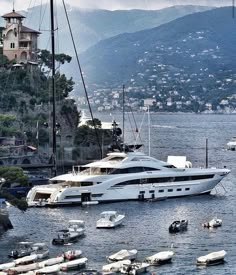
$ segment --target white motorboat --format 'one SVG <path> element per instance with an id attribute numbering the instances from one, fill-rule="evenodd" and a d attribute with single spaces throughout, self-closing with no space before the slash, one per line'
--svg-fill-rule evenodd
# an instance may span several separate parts
<path id="1" fill-rule="evenodd" d="M 38 260 L 39 259 L 42 259 L 48 257 L 49 253 L 49 250 L 46 244 L 44 243 L 23 242 L 22 242 L 21 242 L 17 244 L 17 248 L 11 251 L 11 252 L 8 256 L 11 258 L 17 259 L 20 258 L 27 256 L 33 255 L 37 255 Z"/>
<path id="2" fill-rule="evenodd" d="M 146 273 L 147 272 L 147 268 L 151 265 L 150 264 L 143 262 L 137 262 L 129 264 L 127 264 L 123 265 L 121 269 L 120 270 L 121 273 L 126 274 L 130 274 L 135 275 L 143 273 Z"/>
<path id="3" fill-rule="evenodd" d="M 65 262 L 61 264 L 60 265 L 60 270 L 66 272 L 69 270 L 75 269 L 79 269 L 85 267 L 87 263 L 88 259 L 85 257 L 83 258 L 78 259 L 67 261 L 69 262 Z"/>
<path id="4" fill-rule="evenodd" d="M 84 221 L 80 220 L 69 220 L 69 223 L 68 228 L 69 232 L 75 232 L 79 234 L 79 236 L 84 235 L 85 231 L 85 225 Z"/>
<path id="5" fill-rule="evenodd" d="M 213 219 L 208 222 L 204 223 L 203 222 L 203 227 L 212 228 L 220 227 L 222 224 L 222 219 L 213 218 Z"/>
<path id="6" fill-rule="evenodd" d="M 65 259 L 70 261 L 78 258 L 82 255 L 82 251 L 80 250 L 70 250 L 63 253 Z"/>
<path id="7" fill-rule="evenodd" d="M 226 145 L 226 149 L 228 150 L 235 151 L 236 149 L 236 137 L 232 137 L 232 138 Z"/>
<path id="8" fill-rule="evenodd" d="M 100 218 L 96 223 L 96 228 L 114 228 L 122 224 L 123 221 L 125 217 L 125 215 L 121 214 L 119 214 L 115 211 L 105 211 L 100 214 Z"/>
<path id="9" fill-rule="evenodd" d="M 220 250 L 222 251 L 218 251 L 210 253 L 204 256 L 198 257 L 197 260 L 197 265 L 214 265 L 222 263 L 224 263 L 224 258 L 226 255 L 227 254 L 225 250 Z"/>
<path id="10" fill-rule="evenodd" d="M 27 195 L 27 200 L 29 207 L 38 206 L 51 206 L 76 204 L 81 204 L 84 202 L 107 202 L 131 200 L 144 200 L 169 198 L 210 193 L 215 186 L 231 171 L 225 168 L 220 169 L 214 168 L 177 168 L 173 165 L 146 155 L 137 151 L 135 152 L 115 152 L 111 153 L 104 159 L 90 163 L 76 169 L 74 167 L 72 172 L 55 177 L 50 180 L 52 184 L 41 186 L 36 186 L 31 189 Z M 44 203 L 40 203 L 43 199 Z"/>
<path id="11" fill-rule="evenodd" d="M 130 265 L 131 263 L 131 261 L 129 260 L 121 260 L 123 261 L 119 261 L 108 264 L 103 266 L 102 268 L 102 272 L 106 273 L 115 272 L 120 272 L 124 265 Z"/>
<path id="12" fill-rule="evenodd" d="M 118 252 L 107 257 L 107 260 L 112 262 L 117 261 L 126 260 L 130 260 L 132 261 L 136 259 L 137 253 L 138 251 L 136 249 L 130 250 L 123 249 Z"/>
<path id="13" fill-rule="evenodd" d="M 151 265 L 158 265 L 167 263 L 171 261 L 174 254 L 174 252 L 172 251 L 164 251 L 160 252 L 148 257 L 146 257 L 145 261 Z"/>

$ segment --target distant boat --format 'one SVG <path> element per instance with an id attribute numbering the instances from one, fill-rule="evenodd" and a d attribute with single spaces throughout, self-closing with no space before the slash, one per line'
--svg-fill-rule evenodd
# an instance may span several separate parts
<path id="1" fill-rule="evenodd" d="M 235 151 L 236 149 L 236 137 L 232 137 L 232 138 L 226 145 L 226 149 L 228 150 Z"/>
<path id="2" fill-rule="evenodd" d="M 100 218 L 97 222 L 96 224 L 96 228 L 114 228 L 120 225 L 123 221 L 125 217 L 125 215 L 121 214 L 119 214 L 115 211 L 105 211 L 100 214 Z"/>
<path id="3" fill-rule="evenodd" d="M 215 218 L 209 221 L 210 222 L 203 223 L 203 227 L 213 228 L 220 227 L 222 224 L 222 219 L 219 219 Z"/>
<path id="4" fill-rule="evenodd" d="M 92 120 L 93 119 L 89 116 L 87 116 L 85 110 L 81 110 L 81 114 L 82 112 L 81 116 L 79 126 L 86 125 L 87 125 L 87 122 Z M 101 128 L 103 129 L 112 130 L 113 126 L 113 121 L 109 122 L 107 122 L 101 121 Z"/>

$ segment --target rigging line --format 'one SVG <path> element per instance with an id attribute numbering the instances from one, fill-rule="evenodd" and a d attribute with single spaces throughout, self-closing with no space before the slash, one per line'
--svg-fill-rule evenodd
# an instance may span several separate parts
<path id="1" fill-rule="evenodd" d="M 49 30 L 45 30 L 41 29 L 42 23 L 44 19 L 46 10 L 47 10 L 48 2 L 46 2 L 44 9 L 43 13 L 41 15 L 39 22 L 39 30 L 44 31 L 51 31 L 48 29 Z M 43 7 L 44 6 L 41 1 L 41 7 Z M 42 1 L 44 0 L 40 0 Z"/>
<path id="2" fill-rule="evenodd" d="M 141 123 L 138 134 L 135 141 L 136 145 L 137 143 L 138 138 L 140 138 L 140 142 L 142 143 L 141 136 L 142 135 L 140 135 L 144 120 L 144 119 L 146 115 L 146 114 L 144 111 L 144 115 L 143 115 Z"/>
<path id="3" fill-rule="evenodd" d="M 138 130 L 137 123 L 136 122 L 132 108 L 131 107 L 131 111 L 134 122 L 136 129 L 137 132 Z"/>
<path id="4" fill-rule="evenodd" d="M 89 108 L 90 112 L 90 113 L 92 120 L 96 135 L 100 151 L 101 156 L 102 158 L 102 149 L 99 138 L 97 128 L 96 128 L 92 112 L 86 87 L 84 79 L 82 70 L 78 56 L 77 50 L 75 44 L 74 38 L 73 36 L 71 27 L 67 11 L 64 0 L 62 0 L 68 25 L 69 27 L 70 35 L 72 40 L 73 46 L 75 52 L 76 58 L 80 73 L 82 81 L 83 86 L 85 93 Z"/>
<path id="5" fill-rule="evenodd" d="M 136 140 L 136 137 L 134 133 L 131 121 L 129 113 L 128 112 L 128 116 L 130 127 L 131 127 L 131 131 L 134 137 L 134 140 Z"/>

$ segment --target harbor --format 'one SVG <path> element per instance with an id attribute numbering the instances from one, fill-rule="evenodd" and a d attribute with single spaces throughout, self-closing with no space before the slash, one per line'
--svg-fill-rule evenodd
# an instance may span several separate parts
<path id="1" fill-rule="evenodd" d="M 186 121 L 186 115 L 160 114 L 154 114 L 152 123 L 159 126 L 152 129 L 153 148 L 152 154 L 164 160 L 169 154 L 185 155 L 192 161 L 194 166 L 204 165 L 205 157 L 205 137 L 209 138 L 209 167 L 225 166 L 232 171 L 209 195 L 182 197 L 153 202 L 147 201 L 132 201 L 84 206 L 71 206 L 55 208 L 30 208 L 24 213 L 13 207 L 8 208 L 10 218 L 14 228 L 1 235 L 0 257 L 1 263 L 9 261 L 7 255 L 15 246 L 17 242 L 23 241 L 44 242 L 49 244 L 50 250 L 50 257 L 54 257 L 67 250 L 68 246 L 53 246 L 51 242 L 56 235 L 58 231 L 66 227 L 69 220 L 78 219 L 83 220 L 85 224 L 85 236 L 81 238 L 77 242 L 70 245 L 68 249 L 78 249 L 83 251 L 84 257 L 88 258 L 87 268 L 91 268 L 101 271 L 106 262 L 106 257 L 113 254 L 122 249 L 137 249 L 137 260 L 142 261 L 147 257 L 159 252 L 173 249 L 175 253 L 171 263 L 162 266 L 154 267 L 148 270 L 155 273 L 168 274 L 232 274 L 236 270 L 234 264 L 236 257 L 236 252 L 232 240 L 236 237 L 234 228 L 235 222 L 233 218 L 235 214 L 234 202 L 236 194 L 235 187 L 235 173 L 234 165 L 236 157 L 232 151 L 226 151 L 224 147 L 229 136 L 232 136 L 236 125 L 234 121 L 235 116 L 220 115 L 199 115 L 189 114 Z M 125 219 L 121 226 L 114 229 L 96 229 L 96 222 L 103 211 L 115 211 L 125 214 Z M 209 253 L 224 250 L 227 254 L 223 265 L 204 267 L 196 265 L 196 259 Z M 188 227 L 186 231 L 173 234 L 169 233 L 168 229 L 173 220 L 188 220 Z M 204 228 L 202 224 L 214 218 L 222 219 L 222 226 L 215 228 Z M 219 125 L 224 128 L 222 132 Z M 145 146 L 144 151 L 149 149 Z"/>

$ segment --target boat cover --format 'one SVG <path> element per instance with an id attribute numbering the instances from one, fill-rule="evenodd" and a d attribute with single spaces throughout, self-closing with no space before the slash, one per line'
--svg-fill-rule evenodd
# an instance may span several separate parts
<path id="1" fill-rule="evenodd" d="M 132 250 L 129 250 L 123 249 L 118 252 L 114 254 L 109 256 L 108 259 L 114 261 L 118 261 L 126 259 L 133 258 L 132 256 L 135 256 L 137 254 L 137 250 L 136 249 Z"/>

